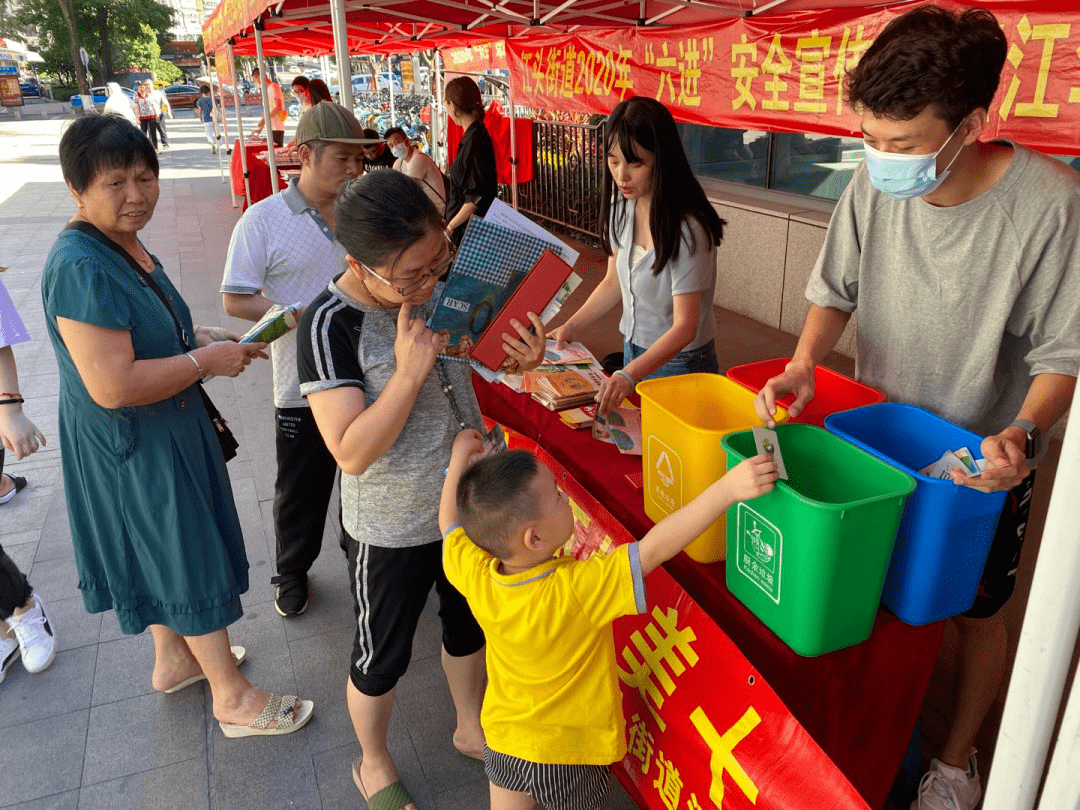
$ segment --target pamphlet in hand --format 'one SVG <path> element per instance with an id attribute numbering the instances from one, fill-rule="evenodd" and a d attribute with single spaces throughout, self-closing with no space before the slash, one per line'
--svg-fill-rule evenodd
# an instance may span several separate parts
<path id="1" fill-rule="evenodd" d="M 530 325 L 528 314 L 540 312 L 548 308 L 551 301 L 560 297 L 572 272 L 569 265 L 550 251 L 545 251 L 542 257 L 533 267 L 491 321 L 472 349 L 471 358 L 480 365 L 513 373 L 520 370 L 519 362 L 505 351 L 503 335 L 515 335 L 512 323 L 515 319 L 534 331 L 535 327 Z"/>
<path id="2" fill-rule="evenodd" d="M 550 339 L 546 343 L 545 355 L 543 365 L 592 365 L 596 359 L 592 353 L 582 344 L 577 342 L 569 343 L 560 348 L 556 348 L 556 340 Z"/>
<path id="3" fill-rule="evenodd" d="M 303 307 L 303 303 L 297 302 L 290 305 L 275 304 L 271 306 L 261 319 L 250 328 L 241 338 L 240 343 L 251 343 L 260 342 L 271 343 L 295 328 L 297 324 L 297 314 Z"/>
<path id="4" fill-rule="evenodd" d="M 642 455 L 642 427 L 640 410 L 626 400 L 622 405 L 612 409 L 604 416 L 596 413 L 592 431 L 593 437 L 616 445 L 622 454 Z"/>

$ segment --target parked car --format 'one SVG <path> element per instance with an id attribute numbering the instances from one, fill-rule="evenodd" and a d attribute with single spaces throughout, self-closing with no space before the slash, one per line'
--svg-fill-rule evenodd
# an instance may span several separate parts
<path id="1" fill-rule="evenodd" d="M 103 109 L 108 97 L 108 91 L 106 87 L 92 87 L 91 90 L 95 108 L 99 110 Z M 70 103 L 73 110 L 82 110 L 82 104 L 81 96 L 77 94 L 71 96 Z M 134 99 L 135 95 L 134 91 L 126 87 L 121 87 L 122 90 L 129 99 Z"/>
<path id="2" fill-rule="evenodd" d="M 164 88 L 165 93 L 171 107 L 175 110 L 191 108 L 200 95 L 200 91 L 198 87 L 193 85 L 173 85 Z"/>
<path id="3" fill-rule="evenodd" d="M 37 79 L 32 78 L 20 82 L 20 87 L 23 97 L 31 97 L 40 98 L 42 95 L 41 89 Z"/>

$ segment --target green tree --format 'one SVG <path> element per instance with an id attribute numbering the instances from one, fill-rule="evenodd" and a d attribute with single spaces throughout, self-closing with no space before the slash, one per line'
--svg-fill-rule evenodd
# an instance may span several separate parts
<path id="1" fill-rule="evenodd" d="M 159 36 L 154 31 L 164 32 L 172 26 L 173 9 L 154 0 L 70 0 L 75 17 L 77 38 L 90 55 L 91 70 L 96 83 L 104 83 L 118 71 L 129 66 L 124 61 L 129 58 L 133 47 L 147 48 L 146 37 L 157 44 Z M 34 25 L 38 30 L 40 46 L 38 50 L 44 60 L 41 71 L 73 79 L 75 70 L 71 51 L 70 38 L 60 3 L 55 0 L 23 0 L 10 15 L 8 22 L 14 29 L 25 30 Z M 10 12 L 10 0 L 1 0 Z M 160 59 L 160 46 L 155 58 Z"/>
<path id="2" fill-rule="evenodd" d="M 144 23 L 140 35 L 136 38 L 122 42 L 115 48 L 115 63 L 118 70 L 134 69 L 138 72 L 152 72 L 158 80 L 169 83 L 183 76 L 183 72 L 174 65 L 161 57 L 161 48 L 154 31 Z"/>

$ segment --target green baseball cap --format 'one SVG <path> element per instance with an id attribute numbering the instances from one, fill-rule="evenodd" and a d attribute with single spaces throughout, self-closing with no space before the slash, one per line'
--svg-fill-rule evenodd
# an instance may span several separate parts
<path id="1" fill-rule="evenodd" d="M 363 128 L 352 112 L 340 105 L 329 101 L 321 101 L 303 114 L 298 123 L 296 131 L 296 144 L 300 145 L 315 140 L 368 145 L 381 142 L 381 139 L 373 139 L 366 137 Z"/>

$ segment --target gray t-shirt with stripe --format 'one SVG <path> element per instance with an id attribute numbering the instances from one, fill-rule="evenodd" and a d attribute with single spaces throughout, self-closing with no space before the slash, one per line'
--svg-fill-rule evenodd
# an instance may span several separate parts
<path id="1" fill-rule="evenodd" d="M 434 368 L 422 387 L 400 435 L 387 452 L 360 475 L 341 474 L 341 494 L 344 530 L 357 541 L 386 548 L 404 548 L 442 541 L 437 519 L 441 489 L 454 440 L 461 428 Z M 394 347 L 397 331 L 397 310 L 380 310 L 349 297 L 333 283 L 310 304 L 297 329 L 297 351 L 300 392 L 305 398 L 313 393 L 343 387 L 363 389 L 366 409 L 372 406 L 396 370 Z M 442 359 L 457 405 L 468 427 L 482 430 L 482 418 L 471 384 L 471 368 L 466 364 Z M 413 309 L 416 318 L 427 318 L 430 304 Z"/>

